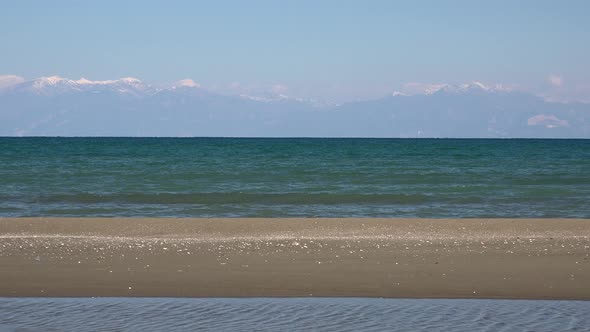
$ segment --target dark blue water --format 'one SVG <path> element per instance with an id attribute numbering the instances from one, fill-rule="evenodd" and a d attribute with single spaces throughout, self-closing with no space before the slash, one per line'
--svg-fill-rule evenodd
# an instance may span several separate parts
<path id="1" fill-rule="evenodd" d="M 0 138 L 0 216 L 159 216 L 192 217 L 282 217 L 290 216 L 358 217 L 590 217 L 590 140 L 493 140 L 471 139 L 281 139 L 181 138 Z"/>
<path id="2" fill-rule="evenodd" d="M 590 302 L 578 301 L 469 300 L 356 299 L 345 298 L 273 299 L 262 298 L 246 299 L 102 298 L 91 299 L 35 298 L 0 298 L 0 332 L 79 331 L 136 331 L 140 332 L 159 331 L 391 331 L 517 331 L 521 332 L 590 331 Z"/>

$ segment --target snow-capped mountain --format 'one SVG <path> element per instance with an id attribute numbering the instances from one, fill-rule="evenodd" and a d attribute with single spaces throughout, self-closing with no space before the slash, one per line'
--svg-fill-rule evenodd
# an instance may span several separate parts
<path id="1" fill-rule="evenodd" d="M 6 91 L 17 93 L 26 93 L 26 92 L 39 95 L 46 96 L 58 94 L 75 92 L 79 90 L 78 84 L 74 81 L 57 76 L 53 76 L 49 77 L 43 77 L 29 81 L 24 82 L 16 85 Z"/>
<path id="2" fill-rule="evenodd" d="M 107 91 L 138 96 L 155 92 L 155 89 L 136 78 L 129 77 L 112 80 L 94 81 L 83 78 L 76 80 L 69 79 L 58 76 L 51 76 L 49 77 L 43 77 L 13 85 L 0 90 L 0 93 L 9 94 L 28 93 L 41 96 L 53 96 L 86 92 L 95 92 Z"/>
<path id="3" fill-rule="evenodd" d="M 393 96 L 430 95 L 444 93 L 453 94 L 486 93 L 509 93 L 517 91 L 516 89 L 501 84 L 487 85 L 478 81 L 459 84 L 450 84 L 442 83 L 438 84 L 422 83 L 408 83 L 404 85 L 402 90 L 394 91 L 392 95 Z"/>
<path id="4" fill-rule="evenodd" d="M 364 137 L 571 137 L 590 138 L 590 104 L 576 103 L 554 103 L 530 94 L 500 85 L 487 85 L 477 82 L 456 85 L 408 83 L 402 90 L 381 99 L 335 105 L 320 104 L 313 100 L 290 98 L 280 91 L 257 95 L 225 95 L 211 92 L 190 79 L 181 80 L 166 87 L 156 88 L 135 78 L 95 81 L 83 78 L 76 80 L 53 76 L 26 81 L 10 78 L 11 85 L 0 87 L 0 136 L 44 135 L 49 136 L 258 136 Z"/>

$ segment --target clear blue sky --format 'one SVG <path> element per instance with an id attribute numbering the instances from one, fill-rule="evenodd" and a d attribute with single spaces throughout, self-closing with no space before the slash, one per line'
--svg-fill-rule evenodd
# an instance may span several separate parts
<path id="1" fill-rule="evenodd" d="M 0 13 L 0 75 L 13 74 L 29 78 L 52 75 L 74 78 L 105 79 L 132 76 L 151 82 L 167 82 L 189 77 L 209 87 L 227 86 L 233 83 L 267 86 L 282 83 L 294 94 L 341 99 L 365 98 L 390 92 L 407 82 L 441 83 L 457 83 L 477 80 L 490 83 L 517 84 L 533 90 L 547 89 L 549 75 L 558 75 L 571 94 L 590 93 L 590 1 L 342 1 L 69 1 L 19 1 L 2 1 Z"/>

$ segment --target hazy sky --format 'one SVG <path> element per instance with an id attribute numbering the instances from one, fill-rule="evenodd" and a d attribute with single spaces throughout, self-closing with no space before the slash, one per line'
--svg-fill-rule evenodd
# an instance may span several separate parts
<path id="1" fill-rule="evenodd" d="M 472 81 L 516 85 L 524 89 L 561 98 L 590 100 L 590 1 L 391 1 L 163 1 L 20 1 L 3 1 L 0 12 L 0 75 L 14 74 L 28 78 L 53 75 L 75 78 L 85 77 L 96 80 L 130 76 L 159 84 L 189 77 L 208 88 L 221 90 L 276 89 L 298 96 L 323 98 L 342 101 L 383 96 L 411 82 L 432 83 L 458 83 Z"/>

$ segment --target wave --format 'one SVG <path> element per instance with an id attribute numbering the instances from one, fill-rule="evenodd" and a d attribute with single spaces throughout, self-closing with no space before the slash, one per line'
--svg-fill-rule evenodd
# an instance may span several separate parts
<path id="1" fill-rule="evenodd" d="M 116 203 L 123 204 L 201 204 L 205 205 L 218 204 L 233 204 L 308 205 L 369 204 L 420 204 L 434 202 L 441 199 L 432 195 L 420 194 L 353 194 L 331 193 L 214 193 L 127 193 L 95 194 L 89 193 L 42 195 L 31 197 L 0 197 L 3 201 L 18 200 L 27 200 L 31 202 L 44 204 L 59 203 L 84 204 Z M 479 201 L 477 197 L 472 197 L 473 201 Z"/>

